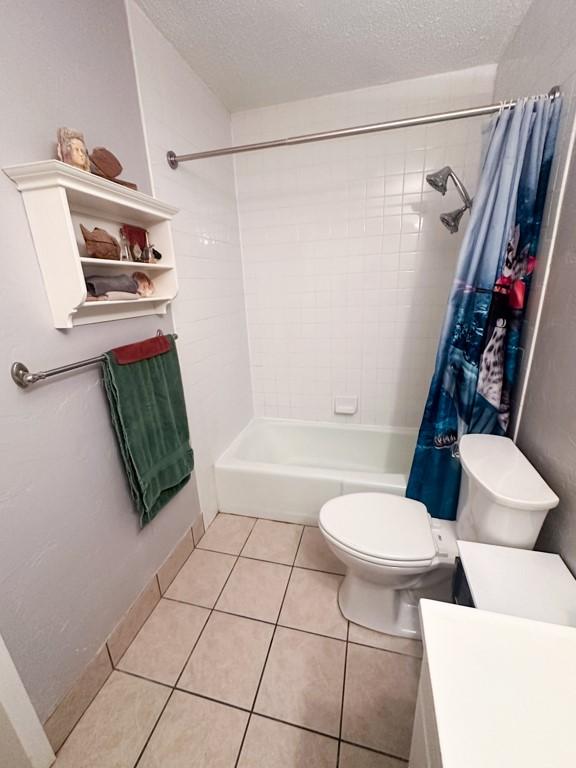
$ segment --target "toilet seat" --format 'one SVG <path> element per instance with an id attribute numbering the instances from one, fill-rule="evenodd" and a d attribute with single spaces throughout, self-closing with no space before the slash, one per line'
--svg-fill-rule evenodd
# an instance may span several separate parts
<path id="1" fill-rule="evenodd" d="M 436 541 L 431 529 L 431 519 L 424 505 L 420 502 L 391 494 L 377 493 L 359 493 L 341 496 L 328 501 L 320 511 L 319 526 L 328 539 L 352 556 L 371 563 L 397 568 L 428 568 L 437 558 L 438 552 Z"/>
<path id="2" fill-rule="evenodd" d="M 331 542 L 339 550 L 346 553 L 355 559 L 371 564 L 394 569 L 423 569 L 428 570 L 435 561 L 436 557 L 431 559 L 410 561 L 396 560 L 391 560 L 380 557 L 374 557 L 345 546 L 339 541 L 330 536 L 322 526 L 320 526 L 325 538 Z"/>

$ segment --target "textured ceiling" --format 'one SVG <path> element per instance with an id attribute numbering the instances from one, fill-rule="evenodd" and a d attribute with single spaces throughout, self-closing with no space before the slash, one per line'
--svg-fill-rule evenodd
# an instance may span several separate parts
<path id="1" fill-rule="evenodd" d="M 532 0 L 136 0 L 152 21 L 174 45 L 197 73 L 232 111 L 443 72 L 497 61 Z"/>

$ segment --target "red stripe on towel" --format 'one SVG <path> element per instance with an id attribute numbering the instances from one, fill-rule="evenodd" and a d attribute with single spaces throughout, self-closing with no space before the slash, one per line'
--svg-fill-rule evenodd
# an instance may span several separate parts
<path id="1" fill-rule="evenodd" d="M 119 347 L 111 350 L 117 364 L 123 365 L 133 363 L 154 357 L 165 353 L 170 350 L 170 341 L 168 337 L 163 335 L 159 335 L 142 341 Z"/>

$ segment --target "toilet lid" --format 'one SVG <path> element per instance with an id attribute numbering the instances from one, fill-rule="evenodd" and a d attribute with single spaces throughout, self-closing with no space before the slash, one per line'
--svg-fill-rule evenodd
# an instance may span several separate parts
<path id="1" fill-rule="evenodd" d="M 424 504 L 414 500 L 390 494 L 378 493 L 360 493 L 341 496 L 328 501 L 321 509 L 319 523 L 328 535 L 350 549 L 365 555 L 386 560 L 407 562 L 416 561 L 431 561 L 436 554 L 436 546 L 431 530 L 429 515 Z"/>

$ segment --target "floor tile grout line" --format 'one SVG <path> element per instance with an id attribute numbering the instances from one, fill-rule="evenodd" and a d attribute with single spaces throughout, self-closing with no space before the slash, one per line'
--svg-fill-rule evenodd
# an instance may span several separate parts
<path id="1" fill-rule="evenodd" d="M 136 640 L 146 625 L 148 621 L 160 603 L 163 598 L 160 592 L 160 597 L 153 607 L 132 639 L 121 655 L 116 664 L 112 663 L 114 669 L 119 671 L 119 665 L 128 651 Z M 155 578 L 158 585 L 159 586 L 157 575 Z M 112 662 L 112 658 L 110 653 L 110 658 Z"/>
<path id="2" fill-rule="evenodd" d="M 176 688 L 178 685 L 186 667 L 200 640 L 214 612 L 215 607 L 223 592 L 234 570 L 239 559 L 239 556 L 237 556 L 234 563 L 227 576 L 214 602 L 213 606 L 209 609 L 209 613 L 203 626 L 181 670 L 173 687 Z"/>
<path id="3" fill-rule="evenodd" d="M 260 518 L 255 518 L 255 521 L 250 530 L 238 554 L 238 557 L 241 557 L 248 542 L 256 526 L 259 519 Z"/>
<path id="4" fill-rule="evenodd" d="M 170 689 L 170 691 L 174 690 L 174 685 L 157 680 L 138 673 L 117 669 L 119 670 L 114 670 L 122 675 L 126 675 L 132 677 L 149 682 L 153 683 L 162 687 Z"/>
<path id="5" fill-rule="evenodd" d="M 190 654 L 192 653 L 200 637 L 214 610 L 217 610 L 215 606 L 220 598 L 234 570 L 241 555 L 230 555 L 229 553 L 215 552 L 218 554 L 225 554 L 235 558 L 234 563 L 212 607 L 191 602 L 168 597 L 160 593 L 159 599 L 123 653 L 116 664 L 114 664 L 108 645 L 105 643 L 108 655 L 112 665 L 112 669 L 122 671 L 118 665 L 122 662 L 122 660 L 130 648 L 142 631 L 153 613 L 156 609 L 162 600 L 169 600 L 169 601 L 204 609 L 209 611 L 209 614 L 199 636 L 198 637 Z M 263 622 L 269 624 L 273 624 L 276 622 L 268 622 L 265 620 L 233 613 L 228 611 L 223 611 L 218 608 L 218 612 L 224 613 L 231 615 Z M 291 568 L 293 567 L 288 565 L 277 563 L 273 561 L 261 561 L 285 566 Z M 244 558 L 248 559 L 259 561 L 254 558 Z M 191 552 L 185 563 L 193 553 Z M 204 550 L 208 552 L 213 550 Z M 188 664 L 189 656 L 186 662 Z M 289 580 L 291 575 L 290 572 Z"/>
<path id="6" fill-rule="evenodd" d="M 152 728 L 149 733 L 141 750 L 134 764 L 133 763 L 133 768 L 137 768 L 138 765 L 147 748 L 158 725 L 174 693 L 174 689 L 172 688 Z"/>
<path id="7" fill-rule="evenodd" d="M 164 598 L 164 595 L 178 575 L 194 551 L 195 547 L 193 548 L 180 568 L 166 589 L 163 595 L 158 574 L 158 570 L 155 574 L 154 578 L 158 587 L 159 596 L 158 600 L 122 654 L 115 665 L 108 644 L 108 639 L 105 643 L 112 666 L 112 670 L 119 670 L 118 664 L 119 665 L 129 649 L 132 645 L 147 623 L 152 614 Z M 194 606 L 198 608 L 202 606 Z"/>
<path id="8" fill-rule="evenodd" d="M 112 662 L 108 648 L 107 649 L 112 667 L 110 672 L 98 690 L 91 696 L 90 700 L 80 715 L 76 720 L 74 724 L 57 750 L 54 750 L 57 758 L 66 743 L 70 738 L 81 721 L 87 713 L 90 707 L 104 686 L 108 681 L 113 673 L 117 671 Z M 44 728 L 45 723 L 43 725 Z"/>
<path id="9" fill-rule="evenodd" d="M 364 750 L 377 755 L 388 757 L 405 764 L 407 768 L 410 761 L 403 757 L 387 752 L 382 751 L 366 745 L 351 741 L 347 739 L 341 739 L 342 743 Z"/>
<path id="10" fill-rule="evenodd" d="M 252 707 L 246 725 L 239 749 L 234 768 L 238 768 L 239 763 L 247 734 L 253 714 L 255 714 L 254 710 L 272 647 L 278 626 L 278 623 L 286 597 L 294 568 L 294 563 L 296 559 L 301 542 L 304 530 L 304 526 L 302 526 L 299 539 L 295 551 L 289 576 L 287 580 L 274 627 L 258 683 L 252 702 Z"/>
<path id="11" fill-rule="evenodd" d="M 350 622 L 347 620 L 346 642 L 344 662 L 344 666 L 342 684 L 341 707 L 339 727 L 337 758 L 336 768 L 339 768 L 340 762 L 340 756 L 342 737 L 343 720 L 344 716 L 345 696 L 346 680 L 348 656 L 349 639 L 350 629 Z"/>
<path id="12" fill-rule="evenodd" d="M 136 768 L 142 757 L 151 739 L 153 734 L 156 729 L 165 710 L 175 691 L 178 690 L 178 684 L 191 657 L 195 650 L 214 611 L 214 606 L 209 611 L 208 615 L 191 649 L 173 686 L 171 686 L 171 691 L 163 708 L 152 729 L 140 754 L 134 766 Z M 234 569 L 239 558 L 237 557 L 213 605 L 215 605 L 223 591 Z M 186 691 L 183 692 L 191 693 Z"/>
<path id="13" fill-rule="evenodd" d="M 298 729 L 335 741 L 341 741 L 346 744 L 366 750 L 376 754 L 391 757 L 402 762 L 408 762 L 405 758 L 347 739 L 339 739 L 339 737 L 322 731 L 317 730 L 305 725 L 293 722 L 276 717 L 244 707 L 194 691 L 180 687 L 173 687 L 168 684 L 158 682 L 158 681 L 135 673 L 118 670 L 120 674 L 131 676 L 167 688 L 172 692 L 174 691 L 205 700 L 246 713 L 250 714 Z"/>
<path id="14" fill-rule="evenodd" d="M 315 572 L 326 573 L 332 575 L 344 576 L 345 574 L 335 571 L 329 571 L 322 569 L 302 565 L 295 562 L 291 564 L 274 560 L 270 560 L 263 558 L 242 554 L 246 543 L 246 541 L 241 550 L 240 554 L 237 555 L 234 553 L 216 549 L 199 546 L 195 548 L 202 551 L 231 556 L 240 557 L 244 559 L 266 562 L 272 564 L 283 565 L 287 567 L 293 567 L 303 570 Z"/>
<path id="15" fill-rule="evenodd" d="M 371 752 L 375 754 L 387 756 L 408 764 L 405 758 L 350 741 L 342 737 L 346 675 L 349 643 L 408 657 L 417 658 L 413 655 L 350 640 L 350 622 L 347 622 L 346 640 L 312 631 L 280 624 L 280 618 L 294 571 L 294 568 L 319 573 L 342 576 L 342 574 L 296 565 L 296 561 L 301 547 L 305 529 L 312 526 L 298 524 L 301 528 L 300 534 L 291 565 L 261 558 L 245 556 L 242 554 L 259 518 L 247 518 L 256 520 L 237 555 L 217 550 L 204 549 L 195 545 L 194 549 L 200 549 L 234 557 L 234 562 L 211 608 L 186 601 L 167 597 L 160 592 L 160 598 L 150 613 L 150 616 L 162 599 L 202 608 L 208 611 L 207 617 L 174 685 L 167 684 L 135 673 L 119 669 L 112 661 L 110 650 L 107 646 L 107 652 L 112 666 L 112 670 L 168 688 L 170 692 L 164 705 L 156 720 L 136 761 L 134 768 L 138 766 L 155 731 L 175 691 L 203 699 L 247 713 L 248 717 L 239 749 L 235 765 L 238 765 L 252 716 L 254 715 L 312 733 L 338 742 L 337 767 L 339 763 L 341 743 L 345 743 Z M 278 626 L 286 629 L 346 643 L 339 732 L 337 737 L 300 724 L 287 721 L 254 711 Z M 200 640 L 211 617 L 215 612 L 255 621 L 272 626 L 273 630 L 255 694 L 250 709 L 179 687 L 179 683 L 186 667 Z M 217 609 L 216 605 L 241 557 L 246 559 L 280 565 L 290 568 L 289 574 L 276 620 L 272 622 Z M 148 617 L 128 647 L 132 644 L 148 620 Z M 125 651 L 118 663 L 120 663 L 126 652 Z M 190 558 L 191 552 L 185 562 Z"/>
<path id="16" fill-rule="evenodd" d="M 302 730 L 315 735 L 337 742 L 339 741 L 338 736 L 324 732 L 316 730 L 307 726 L 278 718 L 268 714 L 254 711 L 252 714 L 257 717 L 259 717 L 281 724 L 289 726 L 298 730 Z M 354 746 L 360 746 L 359 744 Z M 383 752 L 378 754 L 384 754 Z"/>
<path id="17" fill-rule="evenodd" d="M 312 630 L 281 624 L 279 620 L 275 622 L 226 610 L 215 607 L 211 609 L 207 606 L 178 599 L 165 597 L 163 599 L 178 603 L 224 614 L 229 616 L 233 616 L 273 626 L 276 624 L 281 627 L 288 629 L 342 642 L 349 642 L 350 644 L 375 650 L 410 658 L 415 658 L 421 660 L 421 656 L 389 648 L 382 647 L 355 640 L 346 639 L 337 637 Z"/>
<path id="18" fill-rule="evenodd" d="M 108 642 L 107 640 L 104 644 L 106 648 L 107 654 L 108 657 L 110 662 L 112 671 L 116 668 L 114 663 L 112 657 L 109 646 L 108 647 Z"/>
<path id="19" fill-rule="evenodd" d="M 236 704 L 201 693 L 177 686 L 174 690 L 178 692 L 182 693 L 208 701 L 237 710 L 246 714 L 250 714 L 250 708 L 241 706 Z"/>

